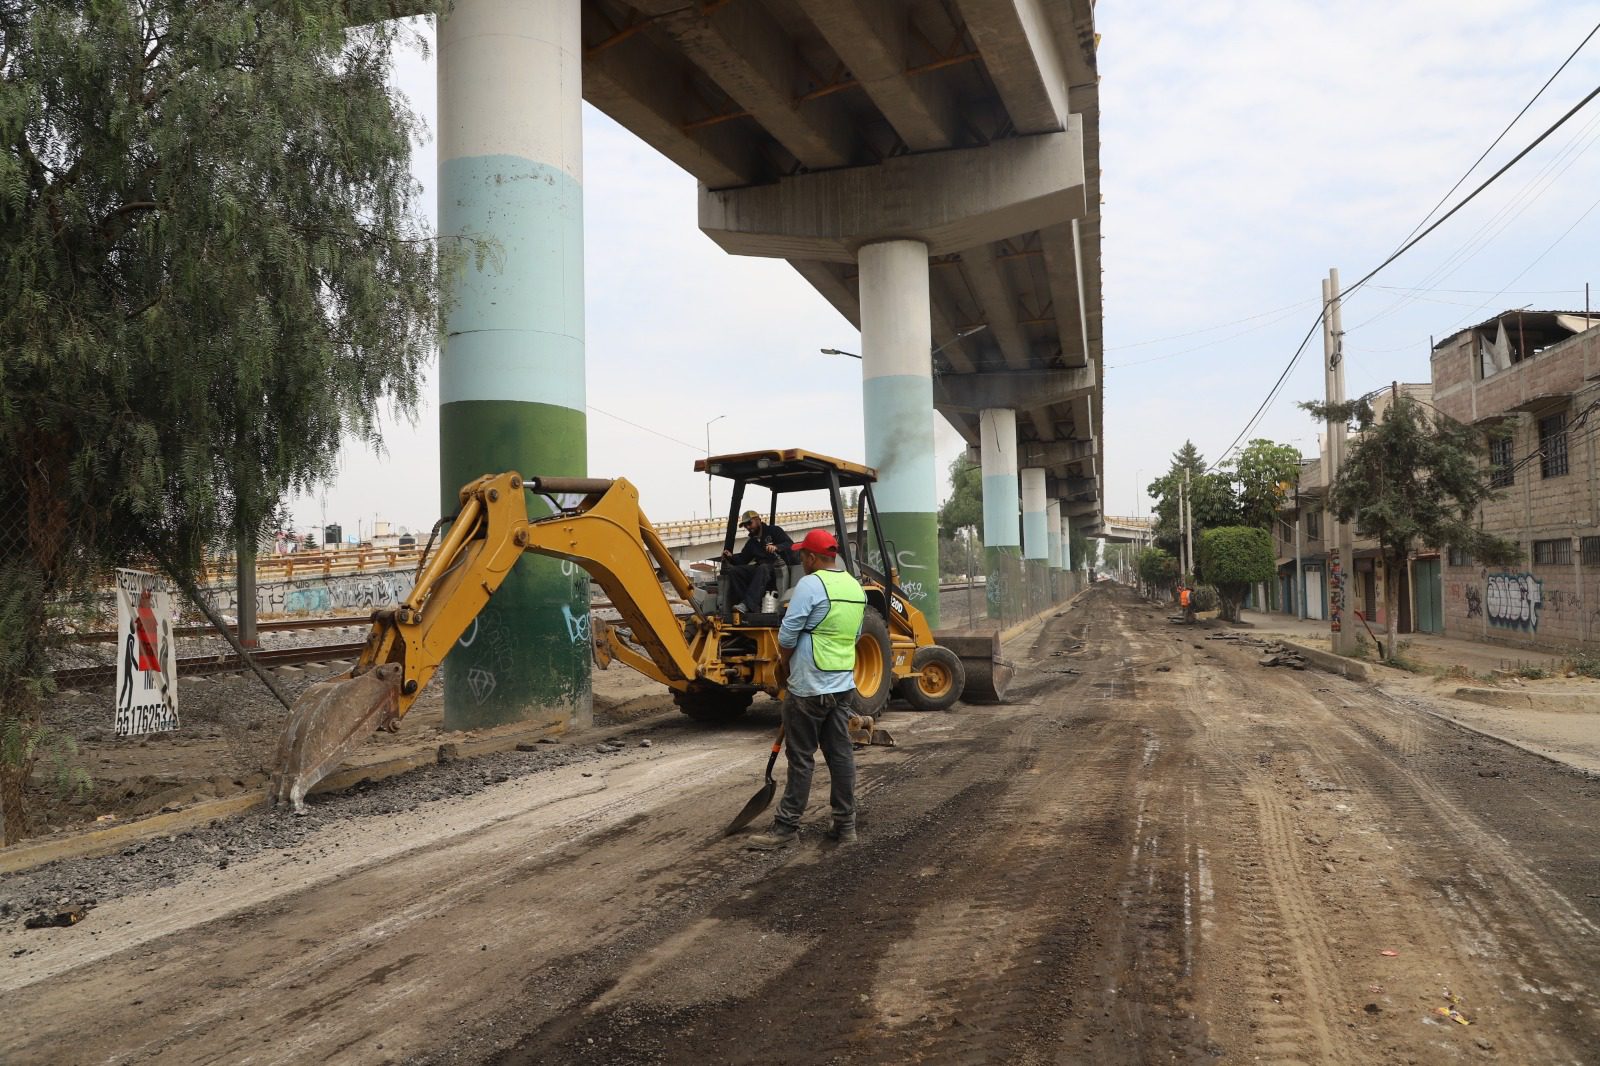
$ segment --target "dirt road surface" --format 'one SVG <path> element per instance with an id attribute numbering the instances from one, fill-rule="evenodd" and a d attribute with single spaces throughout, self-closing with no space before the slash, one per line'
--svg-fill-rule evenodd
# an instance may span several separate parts
<path id="1" fill-rule="evenodd" d="M 751 853 L 716 832 L 756 787 L 775 708 L 762 702 L 738 728 L 709 733 L 668 713 L 639 720 L 617 751 L 534 761 L 414 806 L 369 798 L 363 807 L 326 802 L 297 843 L 230 863 L 176 866 L 160 877 L 117 877 L 119 856 L 0 882 L 0 900 L 33 900 L 41 889 L 102 893 L 88 919 L 72 929 L 23 932 L 15 910 L 0 930 L 1 1062 L 366 1063 L 1600 1063 L 1600 781 L 1448 724 L 1421 707 L 1324 673 L 1259 668 L 1254 652 L 1175 625 L 1124 590 L 1097 586 L 1017 649 L 1023 661 L 1010 706 L 888 716 L 900 746 L 860 752 L 862 844 L 838 850 L 823 843 L 826 807 L 813 806 L 801 842 L 781 853 Z M 194 855 L 205 838 L 170 842 Z"/>

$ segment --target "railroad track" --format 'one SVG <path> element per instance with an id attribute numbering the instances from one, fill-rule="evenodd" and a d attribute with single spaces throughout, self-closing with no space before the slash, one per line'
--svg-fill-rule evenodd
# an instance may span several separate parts
<path id="1" fill-rule="evenodd" d="M 268 669 L 285 666 L 336 661 L 356 658 L 365 642 L 357 642 L 259 651 L 255 655 L 256 661 Z M 178 676 L 202 676 L 243 671 L 248 668 L 235 654 L 229 653 L 178 658 Z M 116 666 L 98 666 L 57 669 L 53 676 L 59 688 L 88 688 L 115 685 Z"/>
<path id="2" fill-rule="evenodd" d="M 257 622 L 257 632 L 284 632 L 288 631 L 354 627 L 366 628 L 371 624 L 368 616 L 329 616 Z M 203 637 L 216 635 L 216 631 L 211 625 L 188 625 L 173 628 L 174 635 L 180 637 Z M 118 635 L 114 632 L 89 632 L 72 634 L 69 640 L 74 643 L 112 642 Z M 237 635 L 237 629 L 229 629 Z"/>

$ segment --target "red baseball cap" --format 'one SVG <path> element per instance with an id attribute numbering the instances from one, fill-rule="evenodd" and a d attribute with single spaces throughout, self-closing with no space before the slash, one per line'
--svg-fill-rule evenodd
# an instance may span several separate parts
<path id="1" fill-rule="evenodd" d="M 823 555 L 836 555 L 838 551 L 838 544 L 833 534 L 823 529 L 813 529 L 800 541 L 793 544 L 792 548 L 796 551 L 805 551 Z"/>

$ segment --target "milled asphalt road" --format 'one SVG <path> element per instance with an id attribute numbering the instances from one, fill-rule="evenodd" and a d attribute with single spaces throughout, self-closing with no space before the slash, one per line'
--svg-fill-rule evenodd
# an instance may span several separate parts
<path id="1" fill-rule="evenodd" d="M 1121 588 L 1097 586 L 1028 639 L 1010 705 L 888 716 L 900 746 L 859 752 L 863 843 L 843 850 L 825 845 L 825 772 L 800 843 L 779 854 L 749 852 L 717 831 L 756 787 L 776 707 L 763 701 L 734 729 L 709 732 L 669 712 L 642 721 L 622 751 L 524 764 L 475 782 L 472 793 L 369 805 L 418 786 L 402 778 L 324 807 L 294 843 L 123 885 L 75 928 L 24 933 L 12 918 L 0 934 L 6 998 L 0 1062 L 986 1063 L 999 1062 L 1595 1063 L 1600 1041 L 1600 781 L 1447 724 L 1374 688 L 1315 672 L 1261 669 L 1255 652 L 1177 625 Z M 0 900 L 66 888 L 49 870 L 0 882 Z M 90 892 L 138 854 L 73 868 Z"/>

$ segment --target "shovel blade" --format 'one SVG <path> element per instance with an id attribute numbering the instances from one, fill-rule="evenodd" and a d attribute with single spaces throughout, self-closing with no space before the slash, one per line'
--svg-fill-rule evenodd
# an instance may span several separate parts
<path id="1" fill-rule="evenodd" d="M 770 806 L 776 792 L 776 780 L 769 778 L 762 787 L 746 804 L 740 812 L 724 830 L 724 835 L 729 836 L 744 828 Z"/>
<path id="2" fill-rule="evenodd" d="M 270 789 L 273 805 L 289 803 L 296 813 L 304 813 L 304 795 L 332 771 L 375 730 L 388 727 L 396 720 L 401 669 L 398 664 L 383 664 L 355 678 L 346 677 L 312 685 L 294 702 L 277 748 Z"/>

